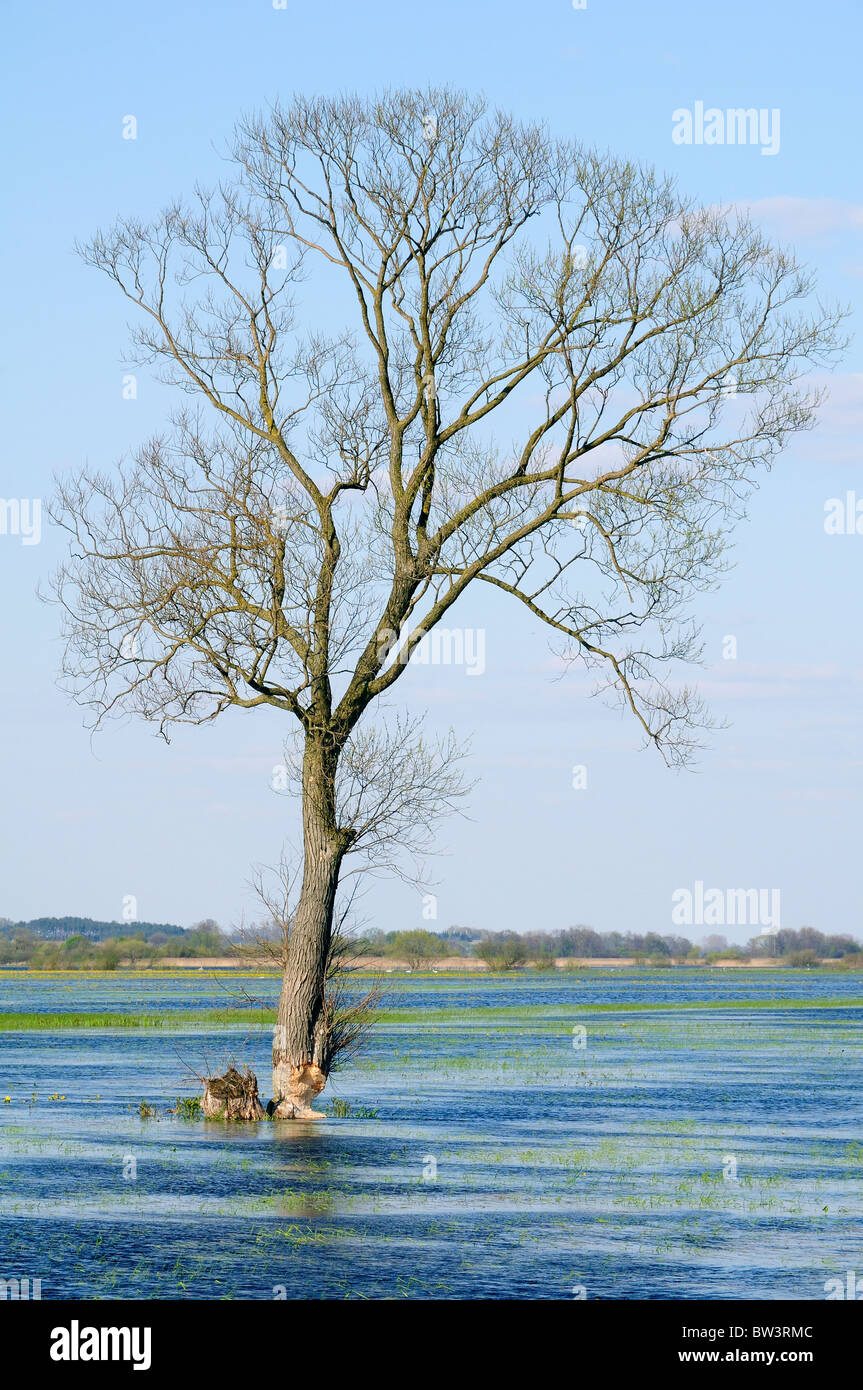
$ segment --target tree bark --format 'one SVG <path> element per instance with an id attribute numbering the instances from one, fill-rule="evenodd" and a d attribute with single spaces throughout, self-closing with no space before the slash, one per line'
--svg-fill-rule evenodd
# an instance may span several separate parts
<path id="1" fill-rule="evenodd" d="M 304 753 L 302 802 L 304 851 L 303 884 L 290 932 L 273 1043 L 273 1097 L 269 1109 L 274 1118 L 310 1119 L 323 1117 L 311 1105 L 326 1083 L 330 1065 L 329 1032 L 325 1004 L 325 984 L 336 893 L 348 836 L 337 828 L 335 813 L 335 772 L 338 754 L 309 739 Z"/>
<path id="2" fill-rule="evenodd" d="M 246 1068 L 244 1074 L 240 1074 L 232 1065 L 222 1077 L 206 1077 L 202 1106 L 206 1119 L 215 1119 L 252 1121 L 265 1119 L 265 1112 L 260 1102 L 256 1076 Z"/>

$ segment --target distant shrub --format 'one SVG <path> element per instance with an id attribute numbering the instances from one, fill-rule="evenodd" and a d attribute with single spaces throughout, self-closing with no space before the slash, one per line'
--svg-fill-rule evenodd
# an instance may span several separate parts
<path id="1" fill-rule="evenodd" d="M 789 953 L 784 959 L 784 963 L 793 968 L 810 968 L 818 964 L 818 959 L 814 950 L 802 950 Z"/>
<path id="2" fill-rule="evenodd" d="M 824 968 L 833 971 L 858 971 L 863 970 L 863 953 L 855 952 L 851 952 L 839 958 L 831 960 L 824 963 Z"/>
<path id="3" fill-rule="evenodd" d="M 479 942 L 475 948 L 475 955 L 486 963 L 491 970 L 507 971 L 523 965 L 528 957 L 527 945 L 520 936 L 514 934 L 511 938 L 496 937 L 492 939 Z"/>
<path id="4" fill-rule="evenodd" d="M 413 929 L 394 933 L 387 937 L 386 955 L 395 959 L 405 959 L 411 969 L 420 968 L 426 961 L 446 955 L 446 947 L 437 934 L 421 929 Z"/>
<path id="5" fill-rule="evenodd" d="M 143 1100 L 139 1104 L 138 1112 L 141 1119 L 153 1118 L 155 1114 L 155 1107 Z"/>
<path id="6" fill-rule="evenodd" d="M 90 950 L 91 944 L 82 934 L 77 934 L 66 938 L 62 948 L 65 953 L 72 953 L 82 949 L 85 951 Z"/>

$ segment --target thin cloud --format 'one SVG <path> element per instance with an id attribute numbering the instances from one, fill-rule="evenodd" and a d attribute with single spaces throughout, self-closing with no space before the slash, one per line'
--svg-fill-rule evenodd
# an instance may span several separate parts
<path id="1" fill-rule="evenodd" d="M 863 228 L 863 204 L 834 199 L 776 196 L 747 203 L 739 202 L 732 205 L 741 212 L 749 214 L 754 221 L 766 223 L 781 236 L 794 240 L 817 240 L 831 235 L 850 231 L 859 233 Z"/>

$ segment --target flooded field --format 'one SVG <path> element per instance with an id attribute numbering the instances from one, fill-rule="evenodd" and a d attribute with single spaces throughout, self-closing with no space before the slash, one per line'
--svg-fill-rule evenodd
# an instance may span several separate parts
<path id="1" fill-rule="evenodd" d="M 388 977 L 383 1016 L 363 1057 L 333 1078 L 322 1100 L 331 1117 L 312 1124 L 279 1121 L 241 1127 L 169 1116 L 177 1097 L 201 1093 L 194 1075 L 222 1068 L 229 1059 L 253 1066 L 268 1097 L 270 1030 L 260 1023 L 220 1023 L 219 1013 L 276 998 L 275 979 L 185 972 L 173 975 L 0 973 L 0 1277 L 41 1279 L 42 1298 L 256 1298 L 825 1299 L 825 1283 L 863 1265 L 863 977 L 814 971 L 627 970 L 474 977 Z M 72 1029 L 28 1017 L 96 1013 L 126 1024 Z M 152 1119 L 139 1117 L 142 1100 L 155 1108 Z M 128 1026 L 133 1014 L 160 1026 Z"/>

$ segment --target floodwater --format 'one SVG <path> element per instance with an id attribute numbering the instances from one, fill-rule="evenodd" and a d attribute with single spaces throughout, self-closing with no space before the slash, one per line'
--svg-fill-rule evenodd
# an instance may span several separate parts
<path id="1" fill-rule="evenodd" d="M 184 1120 L 166 1113 L 177 1097 L 201 1094 L 195 1077 L 234 1062 L 251 1064 L 268 1096 L 270 1032 L 256 1026 L 190 1025 L 178 1015 L 276 999 L 276 980 L 192 971 L 169 975 L 0 972 L 0 1011 L 140 1013 L 165 1019 L 160 1029 L 0 1031 L 0 1278 L 41 1279 L 41 1298 L 797 1299 L 824 1300 L 827 1282 L 863 1269 L 863 977 L 815 971 L 621 970 L 458 978 L 428 974 L 387 978 L 386 1014 L 361 1057 L 332 1079 L 321 1101 L 328 1111 L 339 1098 L 352 1112 L 309 1124 L 288 1122 L 235 1125 Z M 156 1108 L 149 1120 L 137 1114 L 142 1100 Z"/>

